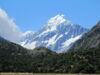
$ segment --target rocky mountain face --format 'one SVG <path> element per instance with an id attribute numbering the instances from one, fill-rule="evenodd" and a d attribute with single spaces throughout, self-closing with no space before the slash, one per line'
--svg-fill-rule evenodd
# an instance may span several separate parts
<path id="1" fill-rule="evenodd" d="M 100 49 L 100 20 L 93 28 L 82 36 L 70 49 L 73 51 L 74 49 L 74 51 L 77 50 L 86 50 L 91 48 Z"/>
<path id="2" fill-rule="evenodd" d="M 66 52 L 68 48 L 69 49 L 71 47 L 74 42 L 80 38 L 82 34 L 88 31 L 88 29 L 82 27 L 76 24 L 74 24 L 70 21 L 67 19 L 66 19 L 64 15 L 58 15 L 54 17 L 49 19 L 47 23 L 38 31 L 33 34 L 32 35 L 31 37 L 27 38 L 20 42 L 20 46 L 21 45 L 26 48 L 32 49 L 36 47 L 41 46 L 48 48 L 56 52 L 62 53 L 60 52 Z"/>

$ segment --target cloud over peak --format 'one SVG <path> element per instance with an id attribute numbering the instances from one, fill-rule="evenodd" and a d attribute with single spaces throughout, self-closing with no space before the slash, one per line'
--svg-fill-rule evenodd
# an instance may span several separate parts
<path id="1" fill-rule="evenodd" d="M 4 10 L 0 8 L 0 36 L 1 36 L 8 40 L 15 42 L 20 38 L 22 33 L 20 31 L 18 27 L 14 22 L 13 19 L 12 20 Z"/>

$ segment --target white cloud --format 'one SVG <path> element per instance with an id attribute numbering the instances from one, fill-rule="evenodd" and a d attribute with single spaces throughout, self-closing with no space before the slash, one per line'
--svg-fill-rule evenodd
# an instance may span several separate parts
<path id="1" fill-rule="evenodd" d="M 0 7 L 0 36 L 4 37 L 6 39 L 14 42 L 18 41 L 19 37 L 20 38 L 22 33 L 20 32 L 18 26 L 14 23 L 13 19 L 9 18 L 8 14 L 2 9 Z"/>

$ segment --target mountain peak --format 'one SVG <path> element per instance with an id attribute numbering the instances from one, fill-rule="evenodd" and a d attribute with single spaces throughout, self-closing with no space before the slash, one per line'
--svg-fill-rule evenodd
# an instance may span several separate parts
<path id="1" fill-rule="evenodd" d="M 58 15 L 60 14 L 57 15 L 49 19 L 47 24 L 51 26 L 52 25 L 58 25 L 66 22 L 67 23 L 71 23 L 68 19 L 67 20 L 63 14 Z"/>
<path id="2" fill-rule="evenodd" d="M 78 25 L 74 24 L 67 19 L 66 19 L 64 15 L 57 15 L 53 17 L 48 20 L 48 22 L 38 31 L 34 33 L 36 34 L 32 35 L 27 35 L 29 36 L 25 37 L 24 42 L 23 39 L 20 43 L 22 46 L 27 48 L 32 49 L 36 47 L 42 46 L 50 49 L 56 52 L 63 52 L 67 51 L 67 49 L 71 47 L 74 42 L 78 39 L 79 39 L 78 37 L 83 34 L 83 33 L 87 31 L 88 30 Z M 66 51 L 65 49 L 66 47 Z"/>

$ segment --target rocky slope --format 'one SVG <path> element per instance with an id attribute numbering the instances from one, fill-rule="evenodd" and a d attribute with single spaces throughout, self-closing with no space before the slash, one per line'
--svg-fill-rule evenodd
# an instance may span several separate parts
<path id="1" fill-rule="evenodd" d="M 72 51 L 75 50 L 84 50 L 92 48 L 100 49 L 100 20 L 92 29 L 83 35 L 81 39 L 80 39 L 70 48 Z"/>

